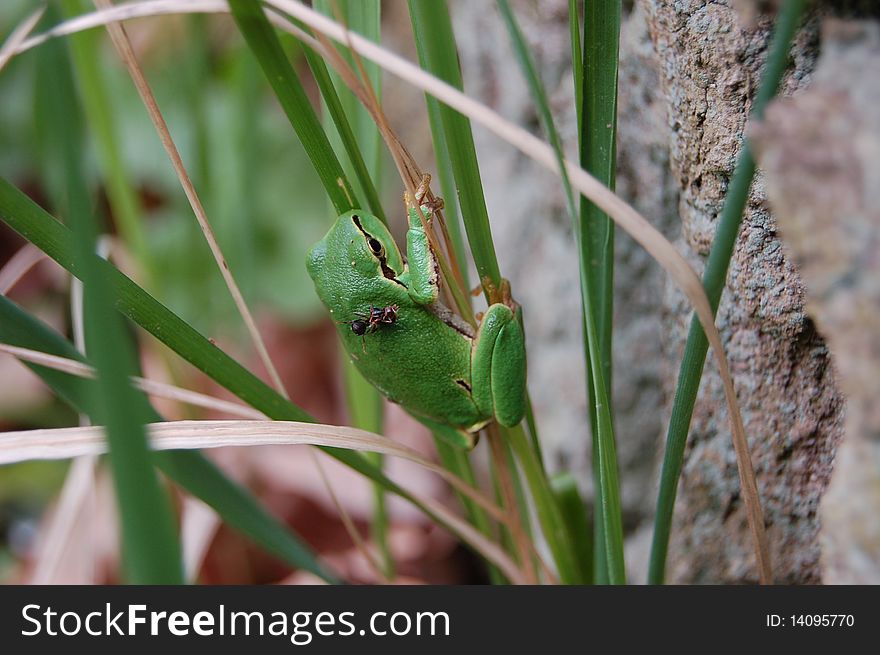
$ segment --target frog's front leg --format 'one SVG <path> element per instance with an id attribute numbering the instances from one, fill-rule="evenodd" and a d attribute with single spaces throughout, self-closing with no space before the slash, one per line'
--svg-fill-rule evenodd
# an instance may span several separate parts
<path id="1" fill-rule="evenodd" d="M 471 360 L 472 396 L 478 408 L 487 415 L 493 415 L 499 424 L 509 427 L 517 426 L 525 414 L 525 393 L 526 371 L 524 336 L 514 311 L 504 304 L 497 303 L 490 306 L 483 317 L 474 343 Z"/>
<path id="2" fill-rule="evenodd" d="M 438 299 L 439 285 L 439 267 L 425 228 L 431 216 L 430 209 L 419 207 L 408 207 L 408 213 L 409 228 L 406 236 L 408 267 L 408 292 L 415 302 L 425 305 L 433 304 Z"/>

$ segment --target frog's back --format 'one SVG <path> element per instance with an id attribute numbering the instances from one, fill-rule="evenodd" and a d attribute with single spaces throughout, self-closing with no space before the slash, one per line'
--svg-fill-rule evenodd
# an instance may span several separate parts
<path id="1" fill-rule="evenodd" d="M 478 427 L 491 417 L 481 416 L 471 397 L 471 339 L 440 320 L 424 307 L 414 304 L 406 304 L 399 307 L 395 323 L 379 325 L 362 337 L 353 333 L 348 324 L 340 324 L 340 335 L 355 365 L 363 375 L 393 402 L 401 404 L 415 416 L 464 429 Z"/>

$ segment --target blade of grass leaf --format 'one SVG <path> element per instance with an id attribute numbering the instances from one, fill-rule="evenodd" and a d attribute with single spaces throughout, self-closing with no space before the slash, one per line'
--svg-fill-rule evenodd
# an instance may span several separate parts
<path id="1" fill-rule="evenodd" d="M 150 396 L 171 400 L 225 413 L 242 418 L 261 419 L 265 417 L 262 413 L 244 404 L 227 401 L 205 394 L 132 375 L 131 381 L 134 386 Z M 0 352 L 7 353 L 21 360 L 87 379 L 95 379 L 95 373 L 93 368 L 83 363 L 70 359 L 30 349 L 0 343 Z"/>
<path id="2" fill-rule="evenodd" d="M 123 159 L 117 135 L 116 114 L 111 104 L 106 75 L 102 67 L 99 52 L 99 34 L 95 32 L 85 32 L 71 36 L 69 41 L 73 63 L 81 94 L 85 116 L 96 143 L 99 167 L 106 182 L 107 196 L 121 235 L 133 254 L 146 280 L 146 286 L 150 288 L 155 269 L 141 222 L 139 202 Z M 62 4 L 66 16 L 71 17 L 85 10 L 83 0 L 65 0 Z"/>
<path id="3" fill-rule="evenodd" d="M 341 143 L 344 148 L 357 180 L 367 202 L 369 210 L 383 222 L 387 225 L 387 220 L 381 202 L 359 146 L 358 141 L 352 128 L 323 59 L 311 48 L 304 48 L 302 51 L 317 84 L 328 113 L 333 122 Z"/>
<path id="4" fill-rule="evenodd" d="M 612 191 L 615 185 L 618 58 L 621 0 L 598 0 L 584 5 L 582 59 L 573 69 L 576 83 L 580 82 L 578 111 L 579 154 L 581 166 Z M 599 417 L 596 408 L 601 404 L 611 407 L 612 352 L 614 227 L 608 215 L 586 198 L 582 197 L 580 209 L 581 228 L 578 241 L 582 260 L 588 266 L 587 279 L 598 343 L 599 361 L 591 357 L 587 364 L 588 371 L 587 386 L 592 411 L 590 416 L 593 435 L 593 475 L 602 478 L 600 427 L 602 423 L 613 425 L 606 417 Z M 594 505 L 594 568 L 597 584 L 609 582 L 608 524 L 603 493 L 598 493 Z M 605 390 L 597 390 L 592 369 L 597 365 L 602 367 Z"/>
<path id="5" fill-rule="evenodd" d="M 139 584 L 179 584 L 183 582 L 180 548 L 169 499 L 161 487 L 150 460 L 145 431 L 136 410 L 144 398 L 129 382 L 130 371 L 134 370 L 134 351 L 126 335 L 121 317 L 113 311 L 109 285 L 96 264 L 94 253 L 99 229 L 93 217 L 84 177 L 78 103 L 64 45 L 57 41 L 47 45 L 41 55 L 38 85 L 47 87 L 43 95 L 51 103 L 43 114 L 49 121 L 38 128 L 44 130 L 55 147 L 54 156 L 63 161 L 64 175 L 62 205 L 73 230 L 73 259 L 77 262 L 88 298 L 84 313 L 88 348 L 95 361 L 98 374 L 95 386 L 96 394 L 91 417 L 94 422 L 105 424 L 123 544 L 124 562 L 127 581 Z"/>
<path id="6" fill-rule="evenodd" d="M 42 17 L 46 9 L 45 7 L 39 7 L 20 24 L 13 31 L 0 48 L 0 70 L 2 70 L 8 62 L 16 53 L 18 49 L 37 25 Z"/>
<path id="7" fill-rule="evenodd" d="M 581 166 L 613 192 L 615 185 L 619 39 L 621 11 L 621 0 L 598 0 L 585 3 L 582 76 L 582 110 L 580 140 Z M 589 277 L 593 296 L 604 378 L 607 385 L 609 400 L 612 378 L 611 355 L 613 304 L 614 225 L 608 215 L 588 199 L 581 199 L 581 219 L 585 226 L 581 236 L 589 239 L 589 257 L 585 259 L 591 266 Z"/>
<path id="8" fill-rule="evenodd" d="M 569 472 L 564 472 L 551 477 L 551 484 L 565 521 L 568 526 L 575 548 L 583 579 L 585 584 L 593 584 L 593 538 L 588 520 L 587 509 L 579 493 L 575 479 Z"/>
<path id="9" fill-rule="evenodd" d="M 579 265 L 584 327 L 584 348 L 588 356 L 586 363 L 589 385 L 595 391 L 590 396 L 592 413 L 596 416 L 594 448 L 599 460 L 598 472 L 597 505 L 602 509 L 601 518 L 604 550 L 609 554 L 606 565 L 609 572 L 609 580 L 616 584 L 625 583 L 625 569 L 623 557 L 623 538 L 617 458 L 607 389 L 602 373 L 600 340 L 597 335 L 594 297 L 590 294 L 589 283 L 592 273 L 589 262 L 580 249 Z M 571 184 L 563 165 L 564 157 L 561 142 L 552 117 L 547 96 L 528 47 L 507 0 L 498 0 L 498 5 L 513 43 L 513 48 L 529 87 L 544 128 L 552 145 L 561 170 L 568 211 L 576 235 L 581 239 L 584 232 L 592 227 L 579 221 Z"/>
<path id="10" fill-rule="evenodd" d="M 479 277 L 488 297 L 489 291 L 486 280 L 499 289 L 501 282 L 500 271 L 495 253 L 471 129 L 468 119 L 440 102 L 439 111 L 463 217 L 470 247 Z M 420 2 L 416 0 L 409 0 L 409 7 L 419 58 L 423 68 L 458 89 L 462 89 L 462 81 L 449 12 L 445 1 Z"/>
<path id="11" fill-rule="evenodd" d="M 256 0 L 230 0 L 229 5 L 236 23 L 250 48 L 260 64 L 284 111 L 297 134 L 338 214 L 355 208 L 355 196 L 301 84 L 283 51 L 277 36 L 265 15 L 261 3 Z"/>
<path id="12" fill-rule="evenodd" d="M 583 68 L 581 38 L 581 19 L 579 13 L 577 0 L 569 0 L 568 7 L 571 49 L 572 53 L 572 70 L 574 85 L 575 106 L 578 123 L 578 134 L 580 135 L 582 130 L 581 119 L 582 121 L 583 89 Z"/>
<path id="13" fill-rule="evenodd" d="M 665 579 L 665 568 L 677 489 L 682 467 L 686 442 L 709 344 L 700 323 L 692 319 L 680 370 L 668 430 L 655 517 L 648 578 L 649 584 L 662 584 Z M 703 282 L 713 313 L 717 311 L 746 204 L 756 165 L 748 141 L 744 140 L 728 191 L 703 277 Z M 776 94 L 788 62 L 788 53 L 807 0 L 786 0 L 782 6 L 773 34 L 768 59 L 751 111 L 751 120 L 760 120 L 767 105 Z"/>
<path id="14" fill-rule="evenodd" d="M 322 58 L 310 48 L 306 47 L 304 51 L 343 145 L 351 167 L 355 172 L 355 179 L 359 184 L 372 212 L 383 221 L 387 223 L 376 188 L 381 183 L 381 135 L 370 115 L 338 74 L 329 72 Z M 380 42 L 381 4 L 376 0 L 341 0 L 316 0 L 314 8 L 331 17 L 334 7 L 338 7 L 350 29 L 375 42 Z M 366 65 L 370 85 L 377 97 L 381 97 L 381 70 L 374 62 Z M 318 78 L 324 76 L 329 83 L 329 87 Z M 348 56 L 349 64 L 353 63 Z"/>

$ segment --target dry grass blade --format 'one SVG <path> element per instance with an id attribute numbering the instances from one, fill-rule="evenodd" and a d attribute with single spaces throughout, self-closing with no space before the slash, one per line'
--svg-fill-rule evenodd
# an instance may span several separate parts
<path id="1" fill-rule="evenodd" d="M 0 295 L 7 295 L 10 290 L 18 283 L 23 276 L 42 260 L 48 258 L 45 254 L 35 246 L 31 244 L 27 244 L 19 249 L 0 270 Z"/>
<path id="2" fill-rule="evenodd" d="M 250 335 L 259 356 L 279 393 L 287 397 L 281 380 L 272 362 L 255 322 L 224 257 L 209 222 L 206 214 L 173 140 L 153 94 L 139 65 L 129 39 L 122 25 L 117 22 L 107 23 L 107 28 L 116 49 L 123 61 L 141 97 L 193 210 L 227 287 Z M 96 7 L 106 10 L 113 7 L 110 0 L 94 0 Z"/>
<path id="3" fill-rule="evenodd" d="M 229 13 L 228 4 L 223 0 L 152 0 L 148 2 L 132 2 L 76 17 L 62 22 L 43 33 L 26 39 L 14 50 L 14 54 L 19 54 L 53 38 L 75 33 L 110 23 L 138 18 L 171 14 L 192 13 Z"/>
<path id="4" fill-rule="evenodd" d="M 41 7 L 35 11 L 30 15 L 11 33 L 9 37 L 0 48 L 0 70 L 2 70 L 8 62 L 16 53 L 21 44 L 23 43 L 39 21 L 45 11 L 45 7 Z"/>
<path id="5" fill-rule="evenodd" d="M 314 445 L 368 452 L 376 452 L 409 460 L 437 473 L 452 483 L 453 476 L 414 451 L 375 434 L 353 428 L 318 424 L 280 421 L 185 421 L 154 423 L 147 426 L 153 450 L 171 450 L 270 445 Z M 84 426 L 71 428 L 47 429 L 0 433 L 0 465 L 36 459 L 64 459 L 105 453 L 107 446 L 102 427 Z M 501 549 L 439 503 L 428 498 L 419 498 L 420 502 L 453 531 L 480 551 L 482 555 L 501 568 L 511 580 L 521 583 L 526 580 L 519 568 Z M 502 520 L 498 508 L 459 480 L 463 492 L 469 491 L 474 499 L 490 506 L 498 519 Z"/>
<path id="6" fill-rule="evenodd" d="M 72 535 L 81 521 L 92 521 L 94 512 L 95 477 L 97 458 L 93 456 L 79 457 L 73 461 L 65 479 L 65 482 L 53 513 L 41 541 L 42 545 L 37 552 L 35 559 L 35 567 L 29 583 L 40 585 L 57 583 L 62 563 Z M 93 562 L 88 580 L 81 581 L 93 583 Z M 90 503 L 92 511 L 86 511 Z"/>
<path id="7" fill-rule="evenodd" d="M 369 548 L 357 528 L 349 513 L 345 511 L 343 506 L 334 489 L 319 458 L 314 449 L 310 449 L 309 453 L 312 461 L 331 497 L 332 502 L 338 511 L 344 527 L 358 550 L 363 556 L 376 575 L 376 579 L 388 584 L 390 580 L 385 574 L 381 565 Z"/>
<path id="8" fill-rule="evenodd" d="M 257 419 L 265 419 L 262 413 L 248 406 L 238 403 L 227 401 L 208 395 L 167 384 L 138 377 L 131 378 L 136 387 L 150 395 L 208 409 L 219 411 L 244 418 Z M 18 359 L 84 378 L 94 378 L 95 372 L 91 366 L 78 361 L 41 352 L 0 343 L 0 351 L 14 356 Z"/>

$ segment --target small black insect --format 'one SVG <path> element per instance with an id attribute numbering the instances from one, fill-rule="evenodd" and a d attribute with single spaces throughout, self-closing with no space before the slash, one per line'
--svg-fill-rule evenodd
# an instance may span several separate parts
<path id="1" fill-rule="evenodd" d="M 340 321 L 344 323 L 349 323 L 351 329 L 354 334 L 362 337 L 362 349 L 366 352 L 365 342 L 363 342 L 363 337 L 368 333 L 375 332 L 382 324 L 387 325 L 394 324 L 397 320 L 399 307 L 397 304 L 383 307 L 377 307 L 370 305 L 368 312 L 364 314 L 356 314 L 357 318 L 351 321 Z"/>

